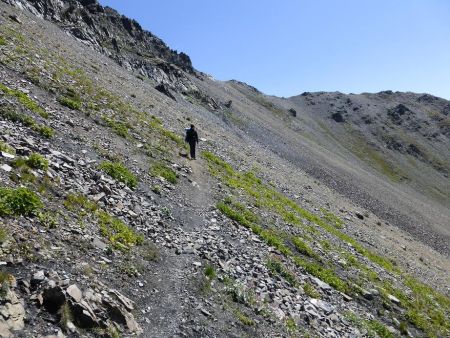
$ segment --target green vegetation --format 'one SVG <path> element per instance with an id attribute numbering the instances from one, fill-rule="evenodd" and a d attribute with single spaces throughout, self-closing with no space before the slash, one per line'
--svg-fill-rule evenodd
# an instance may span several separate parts
<path id="1" fill-rule="evenodd" d="M 52 138 L 54 135 L 54 130 L 50 127 L 43 125 L 35 125 L 31 128 L 40 134 L 42 136 L 46 138 Z"/>
<path id="2" fill-rule="evenodd" d="M 41 224 L 43 226 L 47 228 L 52 229 L 56 228 L 58 223 L 55 213 L 47 212 L 39 212 L 37 216 L 39 221 Z"/>
<path id="3" fill-rule="evenodd" d="M 7 42 L 5 38 L 1 36 L 0 37 L 0 46 L 3 46 L 7 44 Z"/>
<path id="4" fill-rule="evenodd" d="M 102 118 L 110 128 L 112 128 L 116 134 L 124 138 L 127 138 L 128 136 L 129 131 L 129 127 L 125 124 L 119 121 L 114 120 L 104 116 Z"/>
<path id="5" fill-rule="evenodd" d="M 176 172 L 170 168 L 161 163 L 157 163 L 152 166 L 152 167 L 150 171 L 150 174 L 155 177 L 162 177 L 172 184 L 176 184 L 178 180 L 178 178 Z"/>
<path id="6" fill-rule="evenodd" d="M 16 189 L 8 188 L 0 187 L 0 216 L 5 216 L 10 215 L 17 216 L 21 215 L 28 216 L 32 215 L 38 210 L 43 207 L 43 205 L 39 197 L 32 191 L 27 188 L 21 187 Z"/>
<path id="7" fill-rule="evenodd" d="M 3 152 L 10 154 L 15 155 L 16 153 L 15 149 L 6 143 L 1 141 L 0 142 L 0 151 Z"/>
<path id="8" fill-rule="evenodd" d="M 17 122 L 21 123 L 25 126 L 29 127 L 40 134 L 42 136 L 47 138 L 51 138 L 54 134 L 54 130 L 51 128 L 41 124 L 39 124 L 31 117 L 25 114 L 17 112 L 11 107 L 0 107 L 0 115 L 4 118 L 13 122 Z"/>
<path id="9" fill-rule="evenodd" d="M 395 263 L 389 259 L 376 254 L 365 248 L 350 236 L 339 230 L 342 225 L 341 221 L 335 216 L 322 209 L 323 216 L 319 217 L 304 209 L 268 185 L 263 184 L 252 172 L 243 173 L 235 171 L 229 164 L 212 154 L 205 151 L 202 156 L 207 160 L 211 174 L 217 177 L 231 188 L 239 192 L 240 197 L 245 196 L 256 206 L 277 213 L 286 223 L 306 229 L 301 220 L 306 220 L 317 225 L 329 234 L 334 236 L 353 248 L 358 253 L 397 277 L 411 293 L 407 296 L 401 291 L 392 287 L 387 280 L 383 283 L 370 268 L 358 260 L 357 256 L 346 251 L 340 253 L 350 266 L 354 266 L 360 270 L 359 276 L 382 290 L 381 294 L 387 300 L 387 295 L 391 294 L 398 298 L 401 302 L 400 306 L 405 309 L 405 319 L 431 337 L 448 336 L 450 331 L 450 302 L 449 298 L 408 276 L 402 273 Z M 340 291 L 347 293 L 353 293 L 353 283 L 359 282 L 346 281 L 339 277 L 327 261 L 317 257 L 310 247 L 301 239 L 275 229 L 265 229 L 260 226 L 261 220 L 242 203 L 233 202 L 230 197 L 217 204 L 217 208 L 229 218 L 250 229 L 268 244 L 274 247 L 298 266 Z M 362 323 L 374 334 L 383 337 L 390 337 L 390 333 L 380 322 L 373 320 Z M 330 250 L 331 246 L 327 240 L 319 241 L 325 250 Z M 280 266 L 272 264 L 271 268 L 272 272 L 283 271 Z M 296 254 L 290 247 L 296 248 L 303 257 Z M 346 278 L 352 279 L 352 275 Z"/>
<path id="10" fill-rule="evenodd" d="M 44 118 L 48 118 L 49 116 L 47 112 L 37 103 L 26 94 L 23 92 L 19 90 L 11 89 L 4 85 L 0 83 L 0 91 L 4 92 L 7 95 L 14 97 L 25 107 L 29 110 L 39 115 Z"/>
<path id="11" fill-rule="evenodd" d="M 321 210 L 324 216 L 322 218 L 330 224 L 335 226 L 336 228 L 341 229 L 343 226 L 344 222 L 338 217 L 332 213 L 322 208 L 319 210 Z"/>
<path id="12" fill-rule="evenodd" d="M 58 98 L 58 102 L 62 105 L 69 108 L 73 110 L 81 110 L 82 105 L 81 101 L 77 100 L 76 99 L 64 96 L 63 96 Z"/>
<path id="13" fill-rule="evenodd" d="M 292 333 L 296 331 L 297 330 L 297 326 L 295 320 L 291 317 L 290 317 L 285 320 L 285 324 L 288 331 L 288 332 Z"/>
<path id="14" fill-rule="evenodd" d="M 292 240 L 292 242 L 297 250 L 298 250 L 298 252 L 306 256 L 313 258 L 318 258 L 316 253 L 301 239 L 298 237 L 293 237 Z"/>
<path id="15" fill-rule="evenodd" d="M 370 337 L 390 338 L 394 338 L 394 335 L 387 329 L 385 325 L 380 322 L 376 320 L 366 320 L 361 318 L 352 312 L 347 312 L 345 315 L 346 318 L 360 329 L 367 331 L 367 335 Z"/>
<path id="16" fill-rule="evenodd" d="M 297 286 L 298 283 L 294 274 L 287 269 L 282 263 L 279 259 L 274 258 L 270 258 L 266 264 L 269 271 L 270 272 L 275 275 L 279 275 L 285 279 L 289 284 L 293 286 Z"/>
<path id="17" fill-rule="evenodd" d="M 8 232 L 2 225 L 0 228 L 0 244 L 4 243 L 6 240 L 8 236 Z"/>
<path id="18" fill-rule="evenodd" d="M 306 295 L 310 296 L 309 297 L 318 299 L 320 298 L 320 294 L 311 284 L 307 283 L 306 282 L 303 286 L 303 289 Z"/>
<path id="19" fill-rule="evenodd" d="M 125 183 L 129 187 L 133 189 L 137 187 L 138 181 L 137 177 L 128 170 L 128 168 L 121 163 L 113 163 L 108 161 L 104 161 L 99 165 L 99 169 L 100 169 L 113 178 L 119 181 Z"/>
<path id="20" fill-rule="evenodd" d="M 48 168 L 49 163 L 48 160 L 41 155 L 37 153 L 32 153 L 26 161 L 26 164 L 31 168 L 36 169 L 40 169 L 46 171 Z"/>
<path id="21" fill-rule="evenodd" d="M 204 273 L 206 277 L 208 277 L 209 280 L 211 280 L 215 279 L 216 275 L 216 271 L 214 267 L 211 265 L 207 265 L 205 268 Z"/>
<path id="22" fill-rule="evenodd" d="M 92 212 L 90 213 L 95 212 L 98 208 L 97 204 L 81 194 L 70 194 L 66 196 L 66 198 L 63 203 L 66 208 L 71 211 L 81 211 L 85 212 L 87 211 Z"/>
<path id="23" fill-rule="evenodd" d="M 238 309 L 236 309 L 235 308 L 234 313 L 236 317 L 242 324 L 247 326 L 251 326 L 255 325 L 255 322 L 245 314 L 241 311 Z"/>
<path id="24" fill-rule="evenodd" d="M 119 219 L 111 216 L 103 210 L 98 210 L 96 214 L 99 220 L 100 231 L 103 236 L 109 240 L 114 247 L 121 250 L 125 250 L 132 246 L 139 245 L 143 244 L 144 238 L 142 235 L 138 234 L 132 229 Z"/>
<path id="25" fill-rule="evenodd" d="M 98 222 L 101 235 L 109 240 L 112 246 L 117 249 L 124 251 L 135 245 L 140 245 L 144 244 L 144 237 L 136 232 L 131 228 L 126 225 L 123 221 L 110 215 L 102 209 L 99 209 L 97 204 L 80 194 L 69 194 L 63 203 L 66 208 L 71 211 L 77 212 L 80 217 L 88 216 L 95 217 Z M 146 260 L 155 260 L 157 257 L 157 249 L 148 243 L 143 249 L 144 251 L 143 255 Z"/>
<path id="26" fill-rule="evenodd" d="M 73 315 L 70 308 L 69 304 L 66 301 L 61 307 L 59 311 L 60 319 L 60 324 L 63 328 L 67 330 L 68 328 L 69 322 L 72 322 L 73 320 Z"/>

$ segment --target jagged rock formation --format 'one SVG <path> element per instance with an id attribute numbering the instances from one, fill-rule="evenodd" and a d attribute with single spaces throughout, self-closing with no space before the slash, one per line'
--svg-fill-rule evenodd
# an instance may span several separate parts
<path id="1" fill-rule="evenodd" d="M 180 91 L 196 91 L 195 87 L 182 71 L 189 73 L 195 73 L 188 55 L 171 50 L 163 41 L 147 31 L 143 30 L 139 23 L 121 15 L 113 9 L 101 6 L 97 1 L 71 0 L 57 0 L 53 1 L 41 0 L 30 1 L 24 0 L 8 0 L 7 3 L 28 9 L 33 13 L 55 23 L 70 34 L 96 50 L 110 57 L 126 69 L 134 71 L 142 76 L 146 76 L 158 83 L 166 84 Z"/>

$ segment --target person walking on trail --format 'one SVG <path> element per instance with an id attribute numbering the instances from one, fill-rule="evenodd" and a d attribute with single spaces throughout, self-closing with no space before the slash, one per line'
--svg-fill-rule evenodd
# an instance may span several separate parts
<path id="1" fill-rule="evenodd" d="M 196 159 L 196 153 L 195 155 L 196 147 L 197 143 L 198 145 L 198 135 L 194 125 L 192 123 L 190 126 L 190 129 L 188 129 L 187 128 L 185 141 L 189 143 L 190 149 L 190 158 L 194 160 Z"/>

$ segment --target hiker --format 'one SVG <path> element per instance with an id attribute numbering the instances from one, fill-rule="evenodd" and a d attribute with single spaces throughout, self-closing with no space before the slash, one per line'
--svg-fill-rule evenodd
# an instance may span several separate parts
<path id="1" fill-rule="evenodd" d="M 196 147 L 196 144 L 198 144 L 198 135 L 194 125 L 192 124 L 191 124 L 189 129 L 186 130 L 186 134 L 185 141 L 189 143 L 190 149 L 190 158 L 194 160 L 196 159 L 195 151 Z"/>

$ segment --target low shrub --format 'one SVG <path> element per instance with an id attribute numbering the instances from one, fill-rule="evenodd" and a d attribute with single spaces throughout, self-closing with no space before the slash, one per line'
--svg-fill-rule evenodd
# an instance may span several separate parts
<path id="1" fill-rule="evenodd" d="M 0 188 L 0 216 L 14 215 L 15 216 L 21 215 L 28 216 L 34 214 L 38 210 L 43 207 L 43 205 L 39 197 L 32 191 L 27 188 L 22 187 L 17 189 L 9 188 Z"/>
<path id="2" fill-rule="evenodd" d="M 113 178 L 121 182 L 125 183 L 128 187 L 132 188 L 136 188 L 138 183 L 138 179 L 134 174 L 130 172 L 128 168 L 121 163 L 114 163 L 107 161 L 105 161 L 100 164 L 99 169 L 100 169 Z"/>
<path id="3" fill-rule="evenodd" d="M 178 178 L 176 172 L 162 163 L 157 163 L 152 166 L 152 167 L 150 171 L 151 175 L 155 177 L 162 177 L 172 184 L 176 184 L 178 180 Z"/>
<path id="4" fill-rule="evenodd" d="M 26 161 L 26 164 L 31 168 L 36 169 L 47 170 L 48 168 L 49 163 L 48 160 L 41 155 L 37 153 L 32 153 Z"/>

